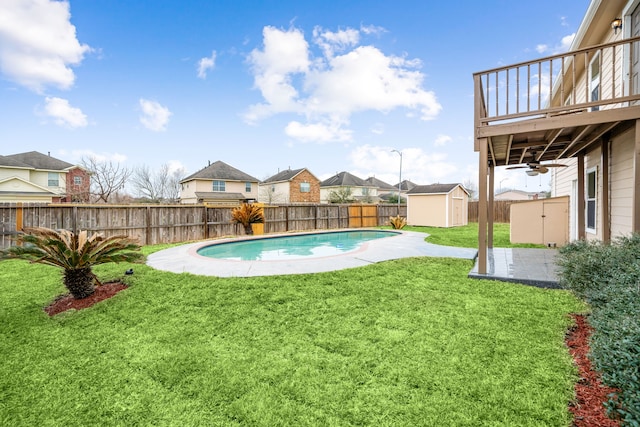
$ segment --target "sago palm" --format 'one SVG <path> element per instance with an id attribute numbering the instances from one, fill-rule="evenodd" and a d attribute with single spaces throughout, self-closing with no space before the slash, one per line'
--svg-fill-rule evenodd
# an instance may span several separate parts
<path id="1" fill-rule="evenodd" d="M 57 267 L 63 269 L 63 283 L 75 299 L 85 298 L 95 291 L 95 285 L 100 283 L 92 270 L 92 266 L 112 262 L 135 262 L 142 259 L 143 255 L 137 251 L 141 248 L 135 241 L 124 235 L 112 236 L 106 238 L 100 234 L 89 235 L 88 231 L 81 231 L 76 234 L 67 230 L 58 231 L 40 227 L 24 228 L 17 240 L 18 245 L 0 252 L 0 258 L 18 258 Z"/>
<path id="2" fill-rule="evenodd" d="M 240 206 L 233 209 L 232 212 L 232 221 L 235 223 L 239 223 L 243 225 L 245 229 L 245 233 L 250 235 L 253 234 L 253 230 L 251 224 L 256 223 L 264 223 L 264 219 L 263 208 L 259 206 L 254 204 L 245 203 Z"/>

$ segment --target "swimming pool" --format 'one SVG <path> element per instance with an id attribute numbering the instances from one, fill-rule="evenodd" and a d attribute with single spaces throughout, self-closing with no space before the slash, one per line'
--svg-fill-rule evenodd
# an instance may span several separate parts
<path id="1" fill-rule="evenodd" d="M 226 260 L 249 261 L 267 261 L 305 259 L 338 255 L 357 250 L 367 241 L 395 236 L 401 233 L 392 231 L 376 230 L 357 230 L 353 231 L 342 231 L 259 238 L 221 243 L 206 246 L 198 249 L 197 254 L 207 257 Z"/>

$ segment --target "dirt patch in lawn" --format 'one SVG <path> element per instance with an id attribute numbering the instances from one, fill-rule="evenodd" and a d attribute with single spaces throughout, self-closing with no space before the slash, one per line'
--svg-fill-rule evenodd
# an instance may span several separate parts
<path id="1" fill-rule="evenodd" d="M 81 310 L 92 306 L 99 302 L 112 297 L 121 291 L 127 288 L 127 285 L 120 282 L 111 282 L 96 286 L 94 293 L 88 297 L 80 299 L 76 299 L 69 294 L 65 294 L 58 297 L 48 306 L 43 309 L 50 317 L 68 310 Z"/>

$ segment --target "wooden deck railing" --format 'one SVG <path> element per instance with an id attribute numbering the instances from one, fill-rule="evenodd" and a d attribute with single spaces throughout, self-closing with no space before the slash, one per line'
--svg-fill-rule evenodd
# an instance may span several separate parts
<path id="1" fill-rule="evenodd" d="M 491 124 L 499 121 L 539 117 L 561 114 L 581 110 L 594 111 L 600 108 L 618 108 L 628 106 L 630 102 L 640 100 L 640 87 L 634 87 L 634 80 L 632 73 L 634 55 L 640 61 L 640 36 L 547 57 L 540 59 L 474 73 L 474 82 L 476 126 Z M 587 82 L 591 79 L 590 66 L 599 70 L 599 84 L 595 87 Z M 640 86 L 637 79 L 635 86 Z"/>

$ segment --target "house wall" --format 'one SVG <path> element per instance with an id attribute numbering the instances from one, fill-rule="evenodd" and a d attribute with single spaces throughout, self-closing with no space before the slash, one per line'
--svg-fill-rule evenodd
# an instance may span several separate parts
<path id="1" fill-rule="evenodd" d="M 448 199 L 446 195 L 442 194 L 407 194 L 407 225 L 420 226 L 447 227 L 447 207 Z"/>
<path id="2" fill-rule="evenodd" d="M 0 167 L 0 180 L 13 177 L 18 177 L 27 181 L 29 181 L 29 170 L 25 169 L 3 168 Z"/>
<path id="3" fill-rule="evenodd" d="M 259 189 L 259 201 L 263 203 L 270 203 L 268 204 L 281 203 L 286 204 L 290 203 L 289 192 L 290 183 L 287 181 L 283 182 L 271 183 L 260 184 Z"/>
<path id="4" fill-rule="evenodd" d="M 634 132 L 630 130 L 613 139 L 610 149 L 610 215 L 611 219 L 610 224 L 611 237 L 613 238 L 630 234 L 632 230 L 633 192 L 633 178 Z"/>
<path id="5" fill-rule="evenodd" d="M 213 180 L 199 180 L 195 179 L 182 184 L 180 202 L 186 204 L 193 203 L 197 203 L 196 192 L 213 192 Z M 252 182 L 251 192 L 245 192 L 245 182 L 231 181 L 225 181 L 225 193 L 239 193 L 243 194 L 245 198 L 252 198 L 258 200 L 259 188 L 258 182 Z"/>
<path id="6" fill-rule="evenodd" d="M 45 202 L 50 203 L 52 201 L 53 194 L 45 194 L 45 191 L 31 185 L 27 182 L 17 179 L 9 179 L 3 182 L 0 182 L 0 202 L 9 202 L 13 203 L 20 202 Z"/>
<path id="7" fill-rule="evenodd" d="M 303 170 L 291 180 L 289 188 L 290 203 L 320 203 L 320 181 L 307 170 Z M 310 183 L 310 192 L 306 192 L 304 193 L 300 191 L 300 183 Z"/>
<path id="8" fill-rule="evenodd" d="M 66 176 L 66 186 L 67 194 L 63 201 L 66 202 L 88 202 L 90 193 L 90 175 L 84 170 L 80 168 L 74 168 L 69 170 Z M 75 185 L 75 177 L 80 177 L 83 182 L 79 185 Z"/>

